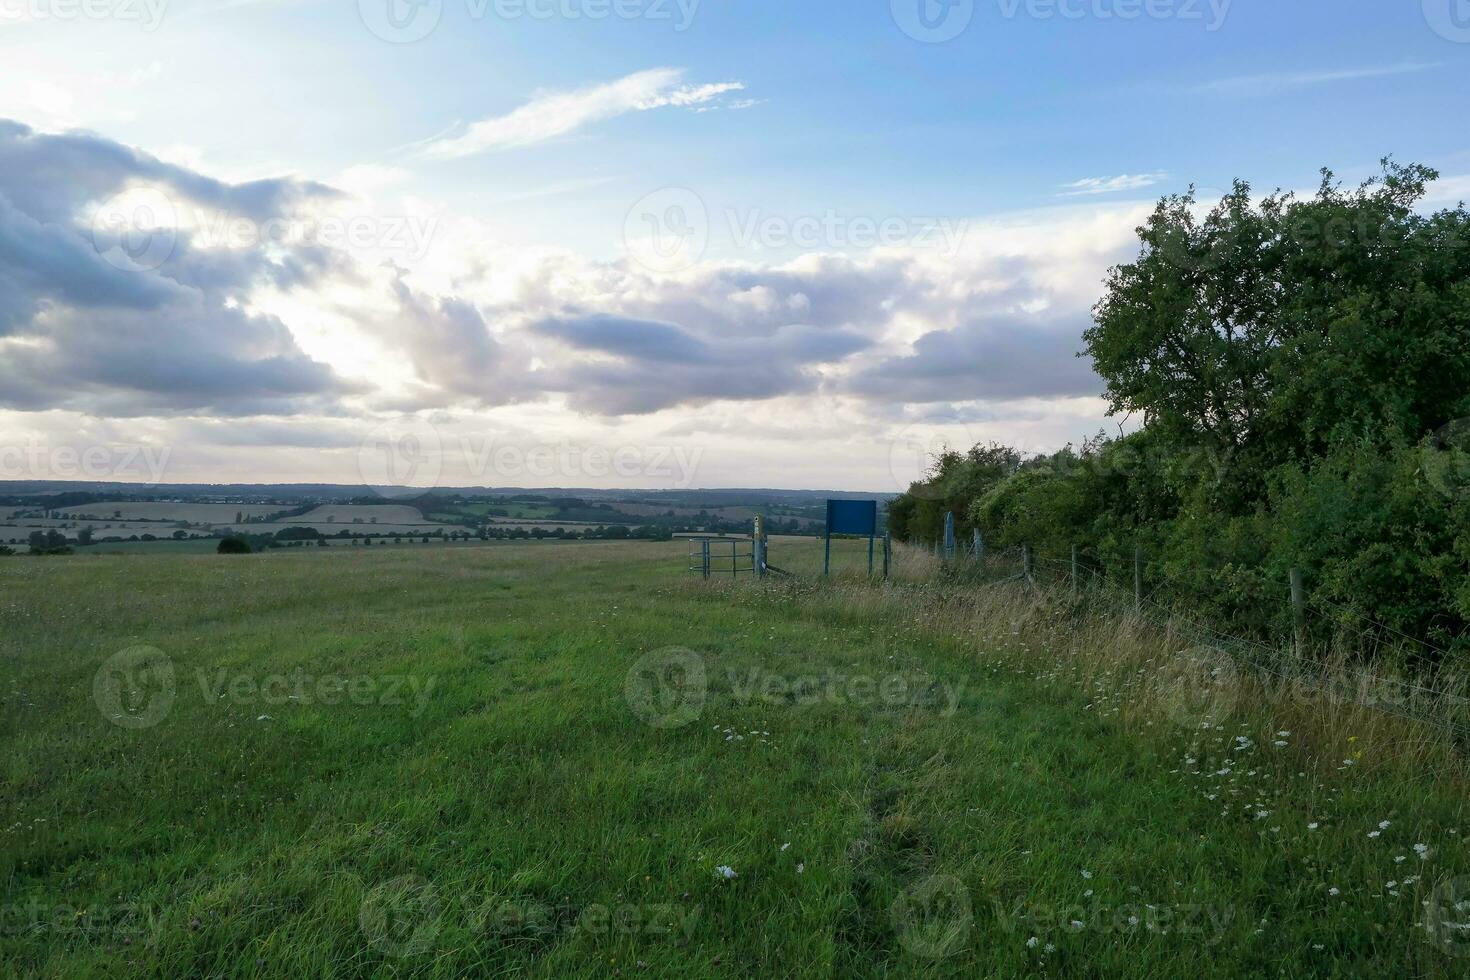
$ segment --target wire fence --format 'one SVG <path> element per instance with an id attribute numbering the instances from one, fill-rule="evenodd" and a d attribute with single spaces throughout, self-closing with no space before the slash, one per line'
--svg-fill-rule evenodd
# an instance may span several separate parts
<path id="1" fill-rule="evenodd" d="M 944 565 L 947 575 L 963 583 L 983 586 L 1020 583 L 1064 607 L 1105 605 L 1110 613 L 1138 615 L 1165 631 L 1225 655 L 1238 668 L 1255 674 L 1275 687 L 1288 686 L 1300 692 L 1331 697 L 1441 726 L 1470 744 L 1470 686 L 1454 666 L 1450 652 L 1324 598 L 1308 596 L 1284 583 L 1273 590 L 1255 570 L 1257 598 L 1264 606 L 1255 622 L 1270 625 L 1244 633 L 1212 620 L 1208 612 L 1178 599 L 1218 572 L 1186 568 L 1192 579 L 1186 589 L 1172 575 L 1175 569 L 1137 557 L 1131 562 L 1100 556 L 1038 552 L 1026 546 L 992 552 L 965 545 Z M 1404 669 L 1399 675 L 1380 672 L 1383 663 Z M 1238 569 L 1230 570 L 1232 587 L 1241 580 Z"/>

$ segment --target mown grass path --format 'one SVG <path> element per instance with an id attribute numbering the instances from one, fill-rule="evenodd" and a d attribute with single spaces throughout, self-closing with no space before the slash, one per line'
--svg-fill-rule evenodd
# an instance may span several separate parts
<path id="1" fill-rule="evenodd" d="M 1372 755 L 1340 770 L 1338 756 L 1364 747 L 1302 744 L 1250 712 L 1208 731 L 1129 709 L 1138 678 L 1083 676 L 1051 642 L 1019 630 L 1000 644 L 921 624 L 900 592 L 690 583 L 682 571 L 684 545 L 602 544 L 314 551 L 242 557 L 132 556 L 0 561 L 0 839 L 3 973 L 49 976 L 1107 976 L 1465 976 L 1467 944 L 1437 950 L 1425 935 L 1423 901 L 1442 902 L 1448 882 L 1469 871 L 1459 777 L 1374 769 Z M 105 662 L 142 644 L 161 652 L 173 674 L 172 703 L 139 701 Z M 157 722 L 128 728 L 107 716 L 120 697 L 124 716 Z M 705 675 L 694 699 L 690 665 Z"/>

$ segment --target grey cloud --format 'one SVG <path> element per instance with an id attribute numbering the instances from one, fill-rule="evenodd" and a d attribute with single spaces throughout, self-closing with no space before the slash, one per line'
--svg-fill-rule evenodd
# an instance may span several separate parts
<path id="1" fill-rule="evenodd" d="M 609 315 L 594 314 L 578 317 L 549 319 L 535 326 L 535 332 L 561 340 L 576 348 L 612 354 L 636 360 L 693 365 L 718 362 L 718 353 L 709 345 L 671 324 Z"/>
<path id="2" fill-rule="evenodd" d="M 1086 361 L 1076 357 L 1084 324 L 1078 321 L 1014 317 L 972 322 L 953 330 L 928 332 L 914 343 L 912 353 L 879 362 L 858 373 L 850 382 L 851 392 L 865 398 L 918 404 L 960 401 L 999 401 L 1093 395 L 1101 391 L 1101 382 Z"/>
<path id="3" fill-rule="evenodd" d="M 523 350 L 507 345 L 494 337 L 483 315 L 473 303 L 458 297 L 437 298 L 414 292 L 399 275 L 391 286 L 398 305 L 394 317 L 376 326 L 386 339 L 404 348 L 424 386 L 410 400 L 419 408 L 443 403 L 445 395 L 471 399 L 485 405 L 498 405 L 520 400 L 532 393 L 529 380 L 529 357 Z"/>
<path id="4" fill-rule="evenodd" d="M 684 404 L 695 405 L 717 400 L 756 400 L 813 391 L 819 379 L 805 369 L 810 365 L 836 362 L 870 345 L 869 339 L 845 329 L 825 330 L 803 324 L 790 324 L 766 336 L 737 336 L 712 339 L 698 337 L 681 325 L 606 314 L 584 314 L 549 318 L 533 325 L 532 333 L 559 341 L 576 351 L 601 355 L 601 359 L 565 364 L 537 379 L 542 388 L 566 392 L 577 410 L 610 415 L 645 414 Z"/>
<path id="5" fill-rule="evenodd" d="M 150 181 L 166 185 L 182 199 L 260 221 L 280 215 L 302 200 L 337 198 L 341 193 L 325 185 L 288 178 L 276 178 L 233 184 L 216 180 L 91 133 L 40 134 L 15 121 L 0 119 L 0 193 L 42 223 L 69 222 L 85 202 L 105 199 L 133 181 Z"/>
<path id="6" fill-rule="evenodd" d="M 155 414 L 282 415 L 308 410 L 330 413 L 336 398 L 357 390 L 300 350 L 288 328 L 273 317 L 249 314 L 241 307 L 255 285 L 270 284 L 285 289 L 313 283 L 344 259 L 319 248 L 204 250 L 180 232 L 169 256 L 155 271 L 117 268 L 100 253 L 81 207 L 140 181 L 164 186 L 169 194 L 259 220 L 282 216 L 294 202 L 337 194 L 321 185 L 282 179 L 232 185 L 209 178 L 91 134 L 40 135 L 19 124 L 0 120 L 0 406 L 26 410 L 63 408 L 121 417 Z"/>
<path id="7" fill-rule="evenodd" d="M 191 411 L 212 414 L 277 414 L 297 411 L 314 400 L 350 392 L 351 387 L 334 376 L 329 368 L 299 352 L 287 327 L 271 317 L 250 316 L 236 309 L 208 308 L 198 296 L 194 301 L 152 311 L 120 310 L 59 312 L 48 318 L 46 330 L 33 332 L 31 343 L 11 349 L 0 366 L 0 405 L 18 408 L 61 407 L 119 416 Z"/>

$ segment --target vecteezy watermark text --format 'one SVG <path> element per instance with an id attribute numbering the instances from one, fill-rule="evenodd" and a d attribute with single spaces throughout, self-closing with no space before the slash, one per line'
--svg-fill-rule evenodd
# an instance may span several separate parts
<path id="1" fill-rule="evenodd" d="M 195 668 L 193 676 L 203 703 L 270 708 L 290 706 L 316 706 L 409 707 L 409 717 L 416 718 L 422 714 L 439 681 L 436 676 L 408 674 L 309 674 L 303 670 L 259 675 L 224 669 Z M 105 718 L 120 727 L 136 730 L 154 727 L 167 717 L 181 692 L 173 660 L 156 647 L 134 646 L 112 655 L 101 665 L 93 679 L 93 699 Z"/>
<path id="2" fill-rule="evenodd" d="M 212 672 L 198 667 L 195 677 L 202 695 L 208 703 L 223 702 L 239 705 L 306 705 L 411 706 L 409 717 L 417 718 L 425 709 L 438 680 L 436 676 L 400 675 L 309 675 L 301 671 L 257 677 L 219 669 Z"/>
<path id="3" fill-rule="evenodd" d="M 1109 21 L 1167 20 L 1202 24 L 1207 31 L 1214 32 L 1223 28 L 1233 0 L 890 0 L 893 20 L 903 32 L 918 41 L 937 44 L 953 40 L 971 30 L 978 12 L 992 4 L 1001 18 L 1008 21 L 1017 19 L 1078 21 L 1088 19 Z M 1425 0 L 1429 2 L 1456 2 L 1452 0 Z"/>
<path id="4" fill-rule="evenodd" d="M 438 218 L 430 216 L 361 214 L 349 215 L 280 216 L 259 220 L 228 212 L 196 209 L 186 215 L 191 221 L 191 244 L 207 248 L 250 249 L 271 245 L 285 247 L 319 246 L 340 250 L 379 250 L 393 253 L 409 260 L 420 260 L 427 254 L 438 227 Z"/>
<path id="5" fill-rule="evenodd" d="M 454 479 L 485 484 L 516 484 L 524 482 L 649 479 L 676 490 L 692 486 L 705 451 L 699 447 L 628 444 L 613 446 L 573 444 L 569 442 L 524 444 L 505 441 L 496 436 L 464 435 L 450 441 L 435 423 L 419 416 L 405 416 L 380 423 L 364 439 L 358 448 L 358 469 L 365 486 L 382 489 L 437 487 L 445 477 L 446 453 L 459 462 Z"/>
<path id="6" fill-rule="evenodd" d="M 667 26 L 677 33 L 687 32 L 693 24 L 702 0 L 462 0 L 465 17 L 473 23 L 491 19 L 510 22 L 526 20 L 598 22 L 611 20 L 640 21 Z M 444 17 L 447 0 L 358 0 L 359 13 L 364 26 L 375 36 L 388 43 L 405 44 L 425 39 L 437 29 Z"/>
<path id="7" fill-rule="evenodd" d="M 936 216 L 849 213 L 835 209 L 806 213 L 780 213 L 759 208 L 725 209 L 714 222 L 704 199 L 695 191 L 682 187 L 666 187 L 645 195 L 633 204 L 625 216 L 624 244 L 630 258 L 655 273 L 672 274 L 690 269 L 704 258 L 721 218 L 726 241 L 739 250 L 782 250 L 787 249 L 844 251 L 895 248 L 931 250 L 949 259 L 958 254 L 970 229 L 969 220 Z"/>
<path id="8" fill-rule="evenodd" d="M 727 668 L 726 678 L 736 703 L 741 705 L 758 704 L 773 706 L 855 705 L 894 708 L 937 708 L 942 717 L 952 717 L 963 695 L 966 683 L 942 681 L 922 672 L 879 675 L 845 672 L 832 667 L 821 672 L 797 675 L 775 674 L 753 668 L 743 672 Z"/>
<path id="9" fill-rule="evenodd" d="M 42 439 L 31 439 L 20 445 L 0 445 L 0 479 L 11 480 L 26 479 L 81 480 L 141 479 L 148 484 L 162 483 L 172 448 L 136 445 L 99 445 L 77 446 L 67 444 L 53 445 Z"/>
<path id="10" fill-rule="evenodd" d="M 687 942 L 692 936 L 703 905 L 686 906 L 674 903 L 590 903 L 580 906 L 569 902 L 551 904 L 531 899 L 505 898 L 472 890 L 455 895 L 446 894 L 432 882 L 418 875 L 405 875 L 374 886 L 365 894 L 359 912 L 359 924 L 370 947 L 383 954 L 405 960 L 429 953 L 446 924 L 495 943 L 514 944 L 555 939 L 577 935 L 638 937 L 649 940 L 670 939 Z"/>
<path id="11" fill-rule="evenodd" d="M 102 21 L 137 22 L 145 32 L 153 32 L 160 25 L 169 5 L 169 0 L 0 0 L 0 24 L 53 21 L 67 23 L 79 21 Z"/>

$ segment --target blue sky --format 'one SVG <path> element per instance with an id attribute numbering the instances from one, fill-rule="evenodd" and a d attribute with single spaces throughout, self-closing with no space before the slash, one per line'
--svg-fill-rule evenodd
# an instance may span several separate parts
<path id="1" fill-rule="evenodd" d="M 28 127 L 13 148 L 26 167 L 82 152 L 61 136 L 85 131 L 88 159 L 107 160 L 123 146 L 173 168 L 99 169 L 97 195 L 76 198 L 79 235 L 112 193 L 150 185 L 180 211 L 202 206 L 190 174 L 236 186 L 271 179 L 305 213 L 382 222 L 411 215 L 433 228 L 422 249 L 340 246 L 333 261 L 283 287 L 284 250 L 186 235 L 162 267 L 134 271 L 195 292 L 170 343 L 217 337 L 212 318 L 240 311 L 270 344 L 202 342 L 200 357 L 229 384 L 260 384 L 232 400 L 184 397 L 160 380 L 70 373 L 100 314 L 64 334 L 36 315 L 0 343 L 43 347 L 86 395 L 50 403 L 0 376 L 0 419 L 42 445 L 79 431 L 98 443 L 167 442 L 180 480 L 239 466 L 278 477 L 353 480 L 365 428 L 427 425 L 445 445 L 486 430 L 515 445 L 679 446 L 703 454 L 695 485 L 750 483 L 891 489 L 902 484 L 893 446 L 996 438 L 1048 449 L 1105 425 L 1097 387 L 1066 363 L 1107 264 L 1128 257 L 1131 227 L 1156 196 L 1195 185 L 1311 188 L 1322 165 L 1356 182 L 1386 154 L 1442 169 L 1441 204 L 1464 193 L 1470 150 L 1462 120 L 1470 75 L 1470 4 L 1235 0 L 878 0 L 788 3 L 701 0 L 362 0 L 356 3 L 99 0 L 95 17 L 68 17 L 67 0 L 0 0 L 0 115 Z M 686 251 L 649 260 L 630 228 L 697 224 Z M 190 278 L 188 257 L 238 260 L 238 275 L 218 290 Z M 10 205 L 35 219 L 38 180 L 12 177 Z M 447 462 L 465 483 L 537 483 Z M 781 369 L 732 382 L 730 364 L 779 357 Z M 54 270 L 33 308 L 55 308 L 68 275 Z M 224 432 L 254 431 L 251 463 L 219 439 Z M 389 12 L 423 38 L 400 44 L 382 36 Z M 948 40 L 933 44 L 912 28 L 922 6 Z M 290 384 L 268 379 L 275 363 L 293 363 Z M 895 236 L 875 244 L 864 233 L 885 224 Z M 0 265 L 32 262 L 19 248 Z"/>

